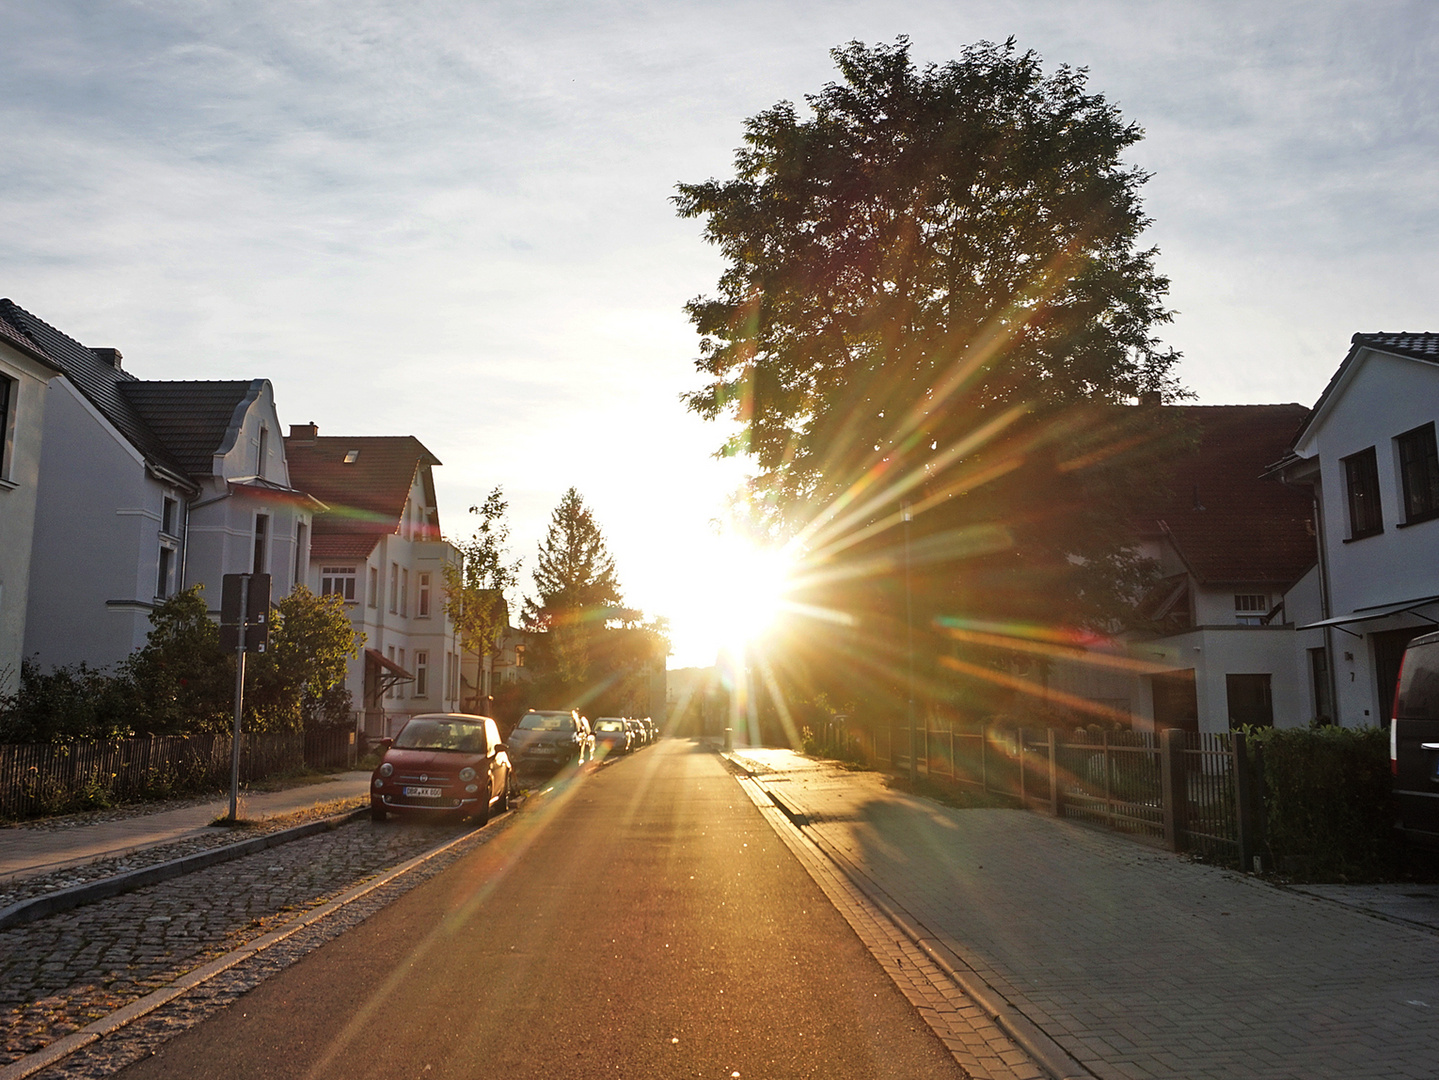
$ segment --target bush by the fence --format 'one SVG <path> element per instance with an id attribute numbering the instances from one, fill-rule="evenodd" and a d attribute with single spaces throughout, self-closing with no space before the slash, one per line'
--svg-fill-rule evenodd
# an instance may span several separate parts
<path id="1" fill-rule="evenodd" d="M 1401 854 L 1393 832 L 1388 736 L 1382 728 L 1351 729 L 1325 727 L 1314 729 L 1261 729 L 1251 732 L 1262 777 L 1266 846 L 1277 869 L 1299 880 L 1336 882 L 1386 879 L 1395 875 Z"/>

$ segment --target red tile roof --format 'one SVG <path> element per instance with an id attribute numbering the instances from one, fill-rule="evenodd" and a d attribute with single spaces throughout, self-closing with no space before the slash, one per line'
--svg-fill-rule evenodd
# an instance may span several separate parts
<path id="1" fill-rule="evenodd" d="M 1312 530 L 1310 493 L 1261 477 L 1268 465 L 1283 456 L 1309 411 L 1296 403 L 1283 405 L 1167 406 L 1195 425 L 1200 435 L 1197 447 L 1174 464 L 1168 483 L 1170 494 L 1145 507 L 1135 524 L 1145 537 L 1168 536 L 1200 583 L 1271 584 L 1283 588 L 1295 582 L 1317 561 L 1317 546 Z"/>
<path id="2" fill-rule="evenodd" d="M 291 436 L 284 441 L 292 486 L 317 497 L 330 509 L 314 518 L 311 548 L 312 558 L 362 560 L 371 553 L 380 536 L 396 532 L 416 475 L 425 467 L 441 464 L 438 459 L 414 437 L 319 437 L 308 439 Z M 438 521 L 432 518 L 431 527 L 438 539 Z M 427 498 L 434 500 L 426 476 Z M 345 458 L 354 451 L 353 461 L 347 464 Z"/>

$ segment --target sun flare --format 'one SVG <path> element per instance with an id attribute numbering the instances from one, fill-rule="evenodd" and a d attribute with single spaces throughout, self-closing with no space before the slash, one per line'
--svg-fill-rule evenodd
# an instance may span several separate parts
<path id="1" fill-rule="evenodd" d="M 676 654 L 681 666 L 712 663 L 718 654 L 739 652 L 771 631 L 787 606 L 787 594 L 791 588 L 796 563 L 788 550 L 763 547 L 729 534 L 713 537 L 713 545 L 703 555 L 703 578 L 689 578 L 681 595 L 675 595 L 668 606 Z"/>

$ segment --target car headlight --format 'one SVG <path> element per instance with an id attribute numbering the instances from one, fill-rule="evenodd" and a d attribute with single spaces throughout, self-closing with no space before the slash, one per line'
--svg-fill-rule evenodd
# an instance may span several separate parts
<path id="1" fill-rule="evenodd" d="M 378 769 L 380 776 L 387 777 L 393 773 L 393 768 L 392 764 L 388 762 L 383 762 Z"/>
<path id="2" fill-rule="evenodd" d="M 476 771 L 470 767 L 464 767 L 459 773 L 459 779 L 466 782 L 473 781 L 476 777 Z"/>

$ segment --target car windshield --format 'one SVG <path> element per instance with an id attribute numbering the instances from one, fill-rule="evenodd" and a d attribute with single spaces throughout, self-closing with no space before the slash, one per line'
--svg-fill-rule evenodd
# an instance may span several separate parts
<path id="1" fill-rule="evenodd" d="M 409 721 L 396 737 L 393 745 L 398 748 L 436 750 L 482 753 L 485 748 L 484 725 L 454 720 L 417 718 Z"/>
<path id="2" fill-rule="evenodd" d="M 567 714 L 551 714 L 529 713 L 522 718 L 518 726 L 522 729 L 528 730 L 551 731 L 562 731 L 571 730 L 573 726 L 572 718 Z"/>
<path id="3" fill-rule="evenodd" d="M 620 721 L 606 721 L 602 720 L 597 722 L 595 730 L 600 732 L 615 731 L 625 731 L 625 726 Z"/>

